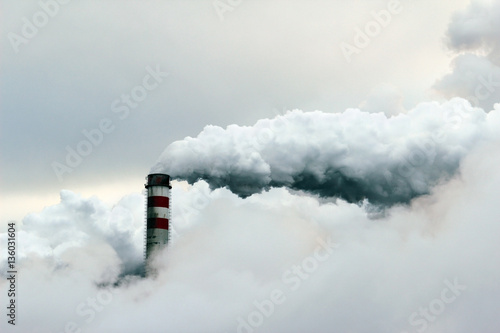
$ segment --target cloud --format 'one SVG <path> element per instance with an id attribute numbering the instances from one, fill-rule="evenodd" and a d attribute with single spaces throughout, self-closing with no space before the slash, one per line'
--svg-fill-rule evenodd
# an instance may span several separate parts
<path id="1" fill-rule="evenodd" d="M 452 64 L 452 72 L 439 79 L 433 88 L 448 98 L 459 96 L 466 98 L 474 105 L 479 106 L 487 110 L 491 108 L 494 103 L 500 101 L 500 3 L 493 1 L 489 3 L 481 3 L 474 0 L 465 11 L 459 12 L 454 15 L 448 27 L 446 39 L 448 46 L 452 51 L 461 53 L 455 59 Z"/>
<path id="2" fill-rule="evenodd" d="M 428 194 L 433 186 L 455 174 L 463 157 L 483 138 L 489 134 L 486 128 L 488 122 L 487 113 L 480 109 L 472 108 L 468 102 L 462 99 L 456 99 L 443 103 L 423 103 L 407 113 L 389 118 L 381 113 L 372 114 L 355 109 L 349 109 L 342 113 L 306 112 L 295 110 L 274 118 L 261 120 L 251 127 L 232 125 L 225 129 L 215 126 L 208 126 L 195 138 L 188 137 L 168 145 L 151 172 L 165 172 L 175 178 L 193 183 L 200 179 L 206 180 L 212 188 L 225 187 L 243 197 L 274 187 L 285 187 L 327 197 L 339 197 L 351 202 L 360 202 L 367 198 L 373 204 L 390 205 L 407 202 L 419 195 Z"/>
<path id="3" fill-rule="evenodd" d="M 154 261 L 159 273 L 156 278 L 119 277 L 124 263 L 142 255 L 141 242 L 129 240 L 134 246 L 117 247 L 113 237 L 127 232 L 143 235 L 142 197 L 139 193 L 127 196 L 113 207 L 107 207 L 96 198 L 84 198 L 67 190 L 61 193 L 61 203 L 24 218 L 18 242 L 23 245 L 20 257 L 19 329 L 24 331 L 61 332 L 69 323 L 85 331 L 158 332 L 166 325 L 174 332 L 237 332 L 242 322 L 257 323 L 261 312 L 262 323 L 251 327 L 264 332 L 330 332 L 334 328 L 341 332 L 415 332 L 427 324 L 427 332 L 439 332 L 452 327 L 456 333 L 475 331 L 496 332 L 500 324 L 494 308 L 498 307 L 500 270 L 498 266 L 500 251 L 496 235 L 500 232 L 498 200 L 500 136 L 496 134 L 470 150 L 459 167 L 461 176 L 435 188 L 431 195 L 414 199 L 409 206 L 392 207 L 389 215 L 375 221 L 370 219 L 363 207 L 340 200 L 329 202 L 278 187 L 243 199 L 226 189 L 211 190 L 205 180 L 189 185 L 184 182 L 173 182 L 173 223 L 175 231 L 171 245 Z M 336 245 L 329 254 L 321 249 L 322 261 L 314 261 L 319 239 L 330 240 Z M 496 111 L 488 114 L 488 126 L 499 129 L 500 113 Z M 436 307 L 443 294 L 453 299 L 442 312 Z M 268 302 L 275 291 L 281 291 L 281 301 L 270 307 Z M 449 283 L 459 285 L 455 298 L 447 291 Z M 432 320 L 426 320 L 420 309 L 428 310 Z M 0 285 L 3 293 L 7 282 L 3 278 Z"/>
<path id="4" fill-rule="evenodd" d="M 484 57 L 468 53 L 459 56 L 453 60 L 453 72 L 443 77 L 435 84 L 434 88 L 447 97 L 456 96 L 462 96 L 466 98 L 475 105 L 483 107 L 490 107 L 500 100 L 500 67 L 494 65 L 491 61 Z"/>
<path id="5" fill-rule="evenodd" d="M 483 49 L 487 51 L 494 52 L 499 51 L 497 46 L 500 46 L 500 4 L 496 1 L 484 2 L 472 1 L 465 11 L 460 11 L 454 14 L 451 22 L 448 27 L 447 38 L 448 44 L 450 48 L 458 51 L 463 50 L 476 50 Z"/>
<path id="6" fill-rule="evenodd" d="M 20 260 L 26 260 L 33 255 L 46 260 L 52 260 L 56 268 L 64 260 L 60 259 L 71 250 L 77 256 L 79 249 L 91 248 L 105 244 L 104 253 L 108 253 L 121 264 L 116 270 L 125 274 L 139 271 L 142 265 L 143 257 L 141 253 L 144 239 L 143 234 L 140 230 L 143 224 L 144 200 L 141 195 L 135 194 L 124 197 L 113 207 L 109 208 L 96 197 L 85 199 L 79 195 L 67 190 L 62 190 L 60 194 L 61 202 L 57 205 L 51 206 L 44 209 L 39 213 L 32 213 L 23 218 L 23 225 L 19 235 L 20 239 Z M 103 281 L 116 278 L 112 275 L 107 279 L 103 277 Z M 97 276 L 94 281 L 101 282 Z M 92 271 L 96 268 L 87 267 Z M 78 265 L 78 260 L 72 260 Z"/>

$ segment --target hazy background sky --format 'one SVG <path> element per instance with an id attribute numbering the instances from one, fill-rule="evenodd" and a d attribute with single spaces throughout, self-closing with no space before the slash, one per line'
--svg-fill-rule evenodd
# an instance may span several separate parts
<path id="1" fill-rule="evenodd" d="M 437 98 L 431 89 L 436 81 L 451 71 L 450 62 L 458 54 L 447 48 L 445 38 L 453 13 L 466 7 L 469 1 L 401 1 L 401 12 L 392 16 L 390 23 L 348 62 L 339 46 L 344 42 L 353 45 L 357 27 L 362 28 L 373 19 L 371 12 L 386 9 L 388 1 L 244 1 L 219 17 L 213 1 L 72 1 L 59 7 L 58 11 L 27 43 L 19 45 L 17 54 L 8 33 L 21 35 L 25 17 L 30 20 L 41 8 L 36 1 L 2 1 L 1 46 L 1 183 L 2 221 L 22 218 L 26 213 L 57 202 L 59 189 L 70 189 L 83 194 L 116 199 L 125 191 L 139 190 L 150 167 L 169 143 L 187 136 L 196 136 L 207 123 L 224 127 L 230 124 L 252 125 L 260 118 L 270 118 L 295 108 L 307 111 L 342 112 L 345 108 L 364 106 L 371 111 L 411 109 L 419 102 Z M 84 137 L 81 131 L 96 128 L 102 118 L 110 118 L 117 127 L 60 183 L 51 165 L 54 161 L 64 162 L 67 146 L 74 148 Z M 148 66 L 168 72 L 169 76 L 122 120 L 111 109 L 111 103 L 143 81 Z"/>

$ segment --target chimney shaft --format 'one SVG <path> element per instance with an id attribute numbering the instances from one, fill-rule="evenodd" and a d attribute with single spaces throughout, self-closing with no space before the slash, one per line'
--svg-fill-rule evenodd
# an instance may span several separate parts
<path id="1" fill-rule="evenodd" d="M 153 255 L 155 251 L 166 246 L 169 239 L 170 215 L 170 194 L 171 188 L 169 175 L 156 173 L 147 175 L 147 182 L 145 186 L 147 193 L 146 224 L 146 243 L 145 256 L 147 260 Z"/>

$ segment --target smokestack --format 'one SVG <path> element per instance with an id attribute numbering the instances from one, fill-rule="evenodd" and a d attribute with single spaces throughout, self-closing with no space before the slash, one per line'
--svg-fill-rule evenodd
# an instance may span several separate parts
<path id="1" fill-rule="evenodd" d="M 170 183 L 170 176 L 165 174 L 157 173 L 147 175 L 147 182 L 145 186 L 147 193 L 146 224 L 146 242 L 145 254 L 146 262 L 158 250 L 166 246 L 168 242 L 169 238 L 170 210 L 170 192 L 171 188 Z"/>

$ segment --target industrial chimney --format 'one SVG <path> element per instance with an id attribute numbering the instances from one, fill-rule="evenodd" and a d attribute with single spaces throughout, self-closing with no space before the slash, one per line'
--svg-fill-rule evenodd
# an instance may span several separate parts
<path id="1" fill-rule="evenodd" d="M 145 255 L 146 261 L 153 255 L 155 251 L 166 246 L 168 242 L 169 238 L 170 208 L 170 193 L 171 189 L 170 182 L 170 175 L 155 173 L 147 176 L 147 182 L 145 186 L 147 193 L 146 222 L 146 242 Z"/>

